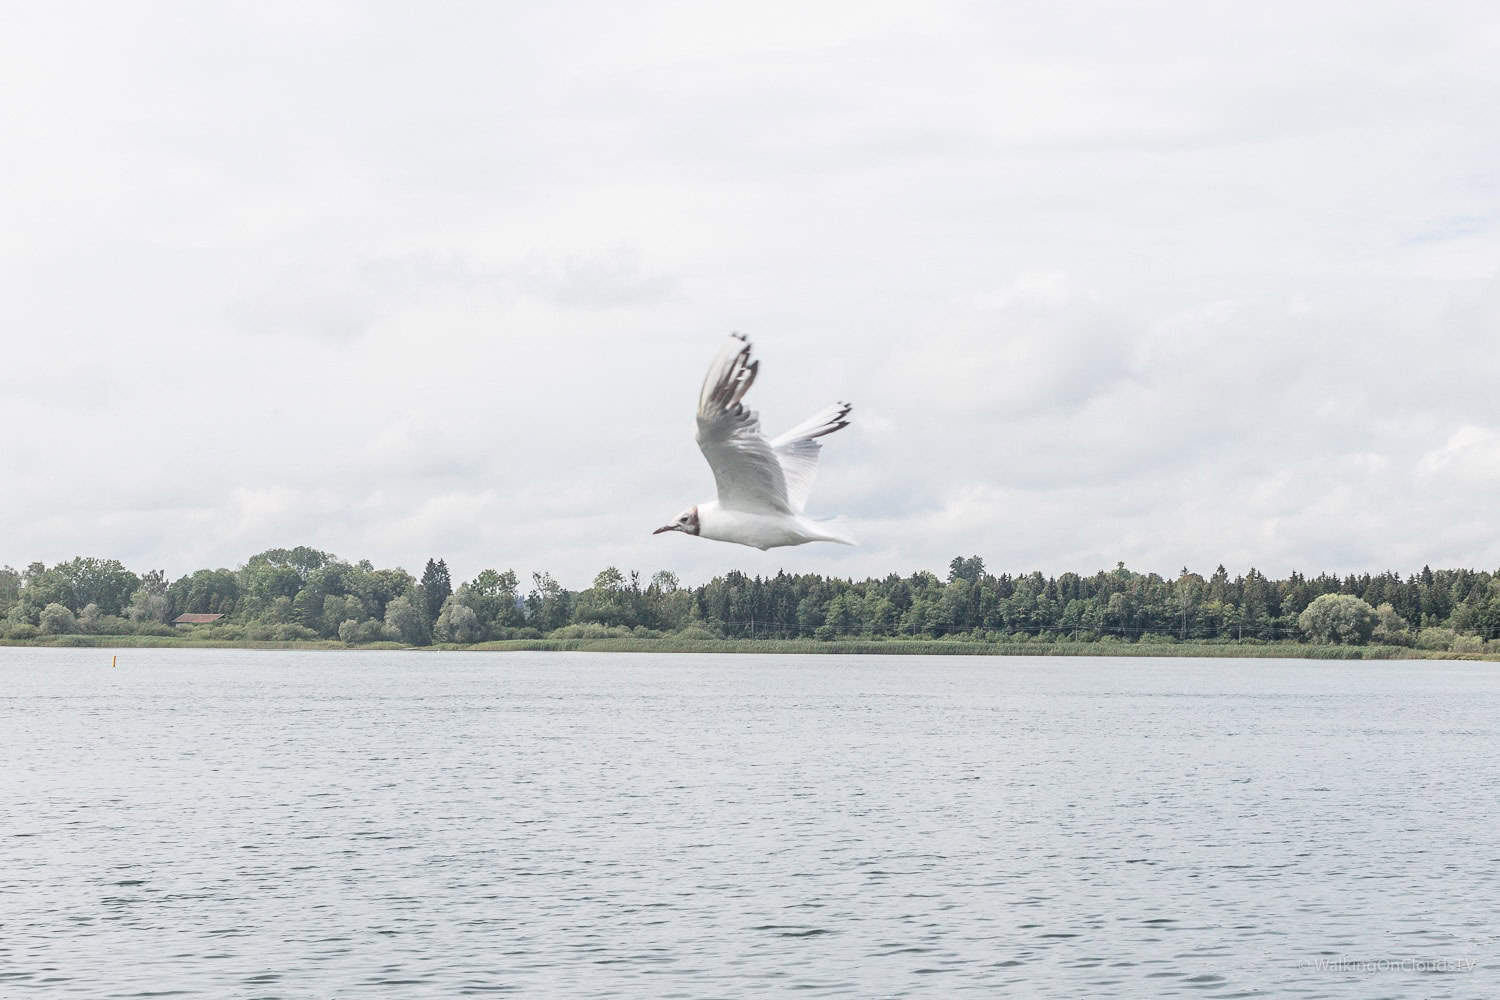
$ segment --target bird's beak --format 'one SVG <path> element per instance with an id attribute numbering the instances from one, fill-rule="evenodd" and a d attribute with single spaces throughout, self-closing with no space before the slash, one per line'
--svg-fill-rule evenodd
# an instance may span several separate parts
<path id="1" fill-rule="evenodd" d="M 656 529 L 652 532 L 653 535 L 674 530 L 676 526 L 674 524 L 670 524 Z"/>

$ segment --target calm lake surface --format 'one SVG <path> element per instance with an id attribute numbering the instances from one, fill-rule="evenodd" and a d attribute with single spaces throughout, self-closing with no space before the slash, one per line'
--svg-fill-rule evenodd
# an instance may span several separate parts
<path id="1" fill-rule="evenodd" d="M 95 650 L 0 648 L 0 996 L 393 998 L 492 994 L 675 997 L 1012 995 L 1022 997 L 1466 997 L 1500 995 L 1500 666 L 1485 663 L 1013 658 L 137 650 Z"/>

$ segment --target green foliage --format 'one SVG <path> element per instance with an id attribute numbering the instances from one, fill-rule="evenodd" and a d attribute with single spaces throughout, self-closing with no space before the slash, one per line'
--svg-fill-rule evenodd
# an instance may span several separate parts
<path id="1" fill-rule="evenodd" d="M 460 586 L 455 594 L 461 602 L 475 612 L 485 636 L 489 638 L 496 637 L 508 629 L 524 624 L 524 614 L 518 604 L 518 579 L 513 570 L 501 572 L 491 569 L 480 571 L 474 580 Z"/>
<path id="2" fill-rule="evenodd" d="M 551 575 L 546 573 L 533 573 L 533 588 L 525 600 L 527 621 L 542 631 L 550 631 L 567 624 L 571 611 L 571 597 Z"/>
<path id="3" fill-rule="evenodd" d="M 141 576 L 139 585 L 131 596 L 124 613 L 133 622 L 153 622 L 160 623 L 166 620 L 169 603 L 168 598 L 169 587 L 164 570 L 153 570 Z"/>
<path id="4" fill-rule="evenodd" d="M 312 587 L 305 587 L 298 591 L 291 602 L 289 620 L 311 630 L 322 624 L 323 610 L 326 598 L 320 591 Z"/>
<path id="5" fill-rule="evenodd" d="M 1382 644 L 1393 645 L 1411 645 L 1412 639 L 1408 622 L 1397 613 L 1389 602 L 1380 604 L 1375 610 L 1376 622 L 1371 637 L 1371 641 Z"/>
<path id="6" fill-rule="evenodd" d="M 444 604 L 452 593 L 451 578 L 445 561 L 441 559 L 436 560 L 429 558 L 421 578 L 420 589 L 428 622 L 435 622 Z"/>
<path id="7" fill-rule="evenodd" d="M 484 632 L 477 614 L 470 608 L 451 596 L 440 610 L 433 628 L 433 637 L 436 642 L 466 644 L 476 642 L 484 637 Z"/>
<path id="8" fill-rule="evenodd" d="M 1456 631 L 1472 633 L 1493 638 L 1500 637 L 1500 573 L 1486 582 L 1471 587 L 1458 602 L 1448 622 Z"/>
<path id="9" fill-rule="evenodd" d="M 38 622 L 41 611 L 50 604 L 60 604 L 75 614 L 90 604 L 97 605 L 101 614 L 117 615 L 121 613 L 140 580 L 117 560 L 107 560 L 80 556 L 49 569 L 40 561 L 30 564 L 20 580 L 21 586 L 11 609 L 20 608 L 20 619 Z M 14 571 L 0 571 L 0 583 L 7 579 L 6 572 L 13 575 Z"/>
<path id="10" fill-rule="evenodd" d="M 250 557 L 246 564 L 246 570 L 289 569 L 302 580 L 307 580 L 312 573 L 335 558 L 330 554 L 305 546 L 299 546 L 289 549 L 281 548 L 269 549 Z"/>
<path id="11" fill-rule="evenodd" d="M 184 613 L 227 614 L 235 612 L 241 595 L 240 575 L 226 569 L 209 570 L 201 569 L 175 581 L 167 588 L 167 608 L 164 614 L 164 619 Z"/>
<path id="12" fill-rule="evenodd" d="M 10 566 L 0 567 L 0 616 L 4 616 L 20 600 L 21 574 Z"/>
<path id="13" fill-rule="evenodd" d="M 984 576 L 985 568 L 983 559 L 976 555 L 968 558 L 956 557 L 950 562 L 948 581 L 952 583 L 958 580 L 964 580 L 975 584 Z"/>
<path id="14" fill-rule="evenodd" d="M 22 587 L 18 604 L 11 612 L 16 618 L 37 625 L 42 609 L 51 604 L 60 604 L 67 608 L 73 599 L 71 585 L 64 575 L 48 568 L 42 562 L 34 562 L 28 565 L 22 576 Z"/>
<path id="15" fill-rule="evenodd" d="M 1484 639 L 1475 635 L 1460 635 L 1455 637 L 1450 648 L 1451 652 L 1467 654 L 1479 654 L 1484 652 L 1487 645 Z"/>
<path id="16" fill-rule="evenodd" d="M 264 564 L 249 566 L 240 573 L 245 593 L 254 606 L 263 608 L 273 603 L 278 598 L 284 597 L 289 600 L 301 590 L 304 580 L 293 567 Z"/>
<path id="17" fill-rule="evenodd" d="M 416 600 L 409 596 L 404 595 L 393 599 L 387 604 L 383 632 L 387 639 L 414 645 L 425 645 L 430 641 L 427 624 L 422 612 L 419 608 Z"/>
<path id="18" fill-rule="evenodd" d="M 90 604 L 96 604 L 102 614 L 117 615 L 122 613 L 131 595 L 140 583 L 139 577 L 125 568 L 119 560 L 80 556 L 54 567 L 54 571 L 66 580 L 71 591 L 72 599 L 68 606 L 76 612 Z"/>
<path id="19" fill-rule="evenodd" d="M 602 639 L 617 639 L 622 638 L 645 639 L 658 638 L 662 633 L 638 627 L 632 628 L 621 626 L 606 626 L 592 622 L 568 625 L 555 630 L 546 637 L 550 640 Z"/>
<path id="20" fill-rule="evenodd" d="M 1377 621 L 1375 609 L 1362 599 L 1346 594 L 1324 594 L 1315 599 L 1298 615 L 1298 626 L 1311 642 L 1322 644 L 1360 645 L 1369 641 Z"/>
<path id="21" fill-rule="evenodd" d="M 385 638 L 382 623 L 371 618 L 363 621 L 347 620 L 341 623 L 338 628 L 338 638 L 345 643 L 351 645 L 375 642 Z"/>
<path id="22" fill-rule="evenodd" d="M 413 589 L 416 583 L 415 579 L 403 569 L 392 569 L 376 570 L 367 562 L 361 562 L 349 585 L 349 592 L 359 596 L 363 606 L 369 615 L 383 620 L 389 601 Z"/>
<path id="23" fill-rule="evenodd" d="M 591 622 L 606 625 L 617 625 L 641 621 L 643 615 L 642 596 L 637 579 L 632 579 L 628 586 L 625 577 L 618 568 L 611 566 L 599 572 L 594 579 L 593 586 L 577 595 L 573 603 L 572 617 L 575 622 Z"/>
<path id="24" fill-rule="evenodd" d="M 323 591 L 316 587 L 310 588 L 303 606 L 293 610 L 289 604 L 305 590 L 314 573 L 335 559 L 331 554 L 305 546 L 298 546 L 290 549 L 280 548 L 269 549 L 250 557 L 237 575 L 235 598 L 228 601 L 224 580 L 204 581 L 212 584 L 216 604 L 208 613 L 229 613 L 226 603 L 232 604 L 234 610 L 247 617 L 264 615 L 268 609 L 276 608 L 275 620 L 281 623 L 308 624 L 299 616 L 307 616 L 310 621 L 318 614 Z M 175 603 L 175 612 L 198 611 L 198 607 Z M 278 604 L 280 598 L 287 598 L 288 605 L 284 607 Z"/>
<path id="25" fill-rule="evenodd" d="M 367 617 L 362 601 L 355 595 L 330 594 L 323 599 L 319 630 L 322 635 L 343 637 L 341 630 L 344 623 L 351 621 L 357 625 Z"/>
<path id="26" fill-rule="evenodd" d="M 51 635 L 76 633 L 78 629 L 78 624 L 71 610 L 60 602 L 48 603 L 40 613 L 39 628 L 42 633 Z"/>
<path id="27" fill-rule="evenodd" d="M 42 624 L 42 613 L 55 603 L 74 616 L 72 627 L 93 635 L 173 635 L 163 623 L 184 612 L 225 614 L 224 623 L 175 633 L 183 643 L 307 641 L 470 644 L 491 641 L 622 642 L 645 635 L 676 635 L 687 641 L 811 642 L 821 650 L 868 642 L 988 644 L 1045 651 L 1092 642 L 1177 651 L 1217 642 L 1248 648 L 1305 638 L 1319 645 L 1317 655 L 1354 655 L 1336 650 L 1371 641 L 1386 652 L 1414 646 L 1433 653 L 1495 651 L 1500 633 L 1500 572 L 1426 569 L 1406 578 L 1394 574 L 1269 578 L 1253 569 L 1235 578 L 1222 565 L 1206 576 L 1185 569 L 1171 578 L 1128 570 L 1123 564 L 1089 575 L 993 574 L 980 556 L 954 557 L 944 579 L 927 571 L 860 580 L 781 572 L 766 578 L 733 571 L 691 588 L 665 570 L 643 583 L 640 574 L 606 566 L 583 591 L 570 591 L 547 572 L 534 573 L 524 599 L 514 571 L 487 569 L 454 589 L 444 561 L 430 559 L 420 584 L 402 568 L 378 569 L 366 560 L 351 564 L 321 550 L 302 547 L 259 552 L 238 569 L 200 569 L 169 583 L 159 569 L 136 577 L 116 561 L 82 557 L 51 567 L 32 562 L 22 573 L 0 568 L 0 635 Z M 46 621 L 53 630 L 67 625 L 54 610 Z M 448 591 L 435 610 L 428 601 Z"/>
<path id="28" fill-rule="evenodd" d="M 1457 638 L 1457 634 L 1454 629 L 1445 627 L 1427 627 L 1420 630 L 1417 636 L 1415 644 L 1417 648 L 1431 650 L 1450 650 Z"/>

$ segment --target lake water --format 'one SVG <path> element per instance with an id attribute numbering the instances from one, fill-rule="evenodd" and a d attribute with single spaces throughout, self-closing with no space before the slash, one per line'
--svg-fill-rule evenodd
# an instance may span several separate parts
<path id="1" fill-rule="evenodd" d="M 1021 997 L 1468 997 L 1500 994 L 1500 664 L 1431 662 L 1353 663 L 1231 660 L 122 650 L 115 670 L 108 650 L 0 648 L 0 996 L 396 998 L 495 994 L 678 997 L 1011 995 Z"/>

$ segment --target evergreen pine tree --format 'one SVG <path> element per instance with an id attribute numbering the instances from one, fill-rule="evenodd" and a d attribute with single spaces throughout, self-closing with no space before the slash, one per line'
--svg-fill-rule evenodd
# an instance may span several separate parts
<path id="1" fill-rule="evenodd" d="M 420 584 L 424 598 L 429 622 L 435 622 L 444 603 L 452 593 L 451 578 L 444 559 L 431 559 L 427 562 Z"/>

